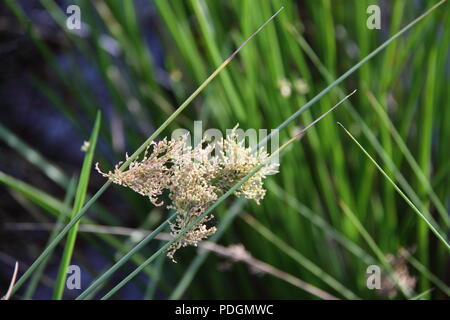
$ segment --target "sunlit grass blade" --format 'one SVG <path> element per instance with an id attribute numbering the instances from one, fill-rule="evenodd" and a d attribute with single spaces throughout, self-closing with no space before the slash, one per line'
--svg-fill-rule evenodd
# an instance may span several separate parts
<path id="1" fill-rule="evenodd" d="M 117 270 L 124 264 L 138 251 L 147 245 L 150 241 L 154 239 L 156 235 L 162 231 L 168 226 L 169 222 L 175 218 L 176 214 L 172 214 L 171 216 L 162 223 L 152 232 L 143 239 L 137 245 L 106 271 L 97 279 L 85 290 L 76 298 L 79 299 L 85 299 L 89 295 L 99 286 L 104 282 Z"/>
<path id="2" fill-rule="evenodd" d="M 445 247 L 450 251 L 450 245 L 444 237 L 436 228 L 424 215 L 411 201 L 395 183 L 389 176 L 371 156 L 349 131 L 341 124 L 339 124 L 349 136 L 362 151 L 377 168 L 388 181 L 419 217 L 423 221 L 425 222 L 428 227 L 436 236 Z"/>
<path id="3" fill-rule="evenodd" d="M 72 219 L 75 214 L 80 210 L 84 203 L 86 196 L 91 171 L 93 167 L 92 163 L 99 133 L 101 120 L 101 113 L 98 111 L 93 130 L 87 145 L 88 149 L 84 158 L 78 183 L 72 212 L 70 218 Z M 61 260 L 56 282 L 53 293 L 53 299 L 58 300 L 62 299 L 65 286 L 66 285 L 67 269 L 71 261 L 74 248 L 77 236 L 79 222 L 74 225 L 68 234 L 68 235 Z"/>

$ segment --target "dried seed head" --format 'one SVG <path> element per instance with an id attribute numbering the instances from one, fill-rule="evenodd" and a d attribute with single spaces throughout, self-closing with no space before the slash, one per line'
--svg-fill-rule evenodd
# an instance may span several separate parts
<path id="1" fill-rule="evenodd" d="M 168 197 L 171 203 L 165 208 L 177 210 L 178 214 L 174 222 L 170 224 L 171 233 L 174 237 L 187 227 L 221 196 L 235 184 L 257 167 L 264 163 L 264 166 L 238 189 L 235 194 L 258 202 L 264 198 L 265 192 L 263 181 L 267 175 L 278 172 L 278 164 L 266 163 L 269 155 L 263 151 L 252 153 L 252 149 L 244 147 L 244 140 L 238 140 L 236 132 L 237 125 L 226 138 L 219 141 L 220 150 L 215 150 L 216 156 L 211 154 L 217 144 L 210 144 L 203 146 L 206 142 L 202 140 L 197 146 L 192 147 L 187 144 L 188 134 L 177 140 L 169 140 L 165 139 L 157 143 L 152 143 L 147 149 L 142 160 L 136 160 L 132 162 L 127 170 L 122 172 L 119 168 L 121 164 L 116 165 L 114 172 L 103 173 L 96 164 L 97 171 L 114 183 L 128 187 L 140 194 L 148 197 L 153 204 L 159 206 L 164 204 L 161 196 L 164 191 L 168 191 Z M 167 256 L 173 260 L 176 251 L 180 248 L 190 245 L 195 246 L 201 241 L 215 233 L 216 227 L 208 227 L 207 223 L 214 216 L 208 215 L 170 247 Z"/>
<path id="2" fill-rule="evenodd" d="M 183 140 L 169 141 L 165 139 L 157 143 L 153 142 L 147 147 L 142 160 L 138 160 L 132 161 L 126 171 L 121 171 L 119 168 L 122 162 L 119 162 L 115 167 L 114 172 L 103 173 L 96 163 L 96 170 L 105 177 L 106 177 L 116 184 L 125 186 L 130 188 L 141 195 L 148 196 L 151 202 L 156 206 L 160 206 L 164 203 L 159 198 L 162 194 L 164 190 L 170 182 L 169 166 L 171 161 L 175 154 L 181 153 Z M 152 149 L 151 154 L 148 155 L 150 149 Z M 128 161 L 128 154 L 126 158 Z"/>

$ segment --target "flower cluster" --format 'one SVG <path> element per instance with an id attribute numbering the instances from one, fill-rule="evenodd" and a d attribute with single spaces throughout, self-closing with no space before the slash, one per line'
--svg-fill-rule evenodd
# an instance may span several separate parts
<path id="1" fill-rule="evenodd" d="M 154 142 L 146 149 L 143 159 L 132 161 L 127 171 L 121 171 L 119 168 L 122 163 L 116 165 L 115 170 L 104 173 L 96 166 L 97 171 L 114 183 L 128 187 L 141 195 L 148 196 L 151 202 L 157 206 L 165 204 L 168 209 L 174 209 L 178 214 L 170 226 L 172 236 L 176 236 L 194 221 L 223 194 L 258 166 L 263 165 L 261 169 L 237 189 L 235 194 L 254 200 L 258 203 L 264 196 L 263 180 L 267 175 L 277 173 L 278 164 L 268 162 L 268 155 L 265 151 L 253 152 L 251 148 L 244 147 L 244 139 L 239 140 L 235 127 L 227 137 L 213 144 L 203 140 L 193 148 L 187 143 L 189 136 L 185 135 L 179 139 L 169 140 L 165 139 L 159 142 Z M 214 216 L 207 215 L 182 237 L 169 248 L 167 256 L 173 260 L 173 255 L 179 248 L 191 245 L 195 246 L 202 240 L 215 233 L 216 228 L 208 223 Z M 167 191 L 168 201 L 163 199 L 163 191 Z"/>

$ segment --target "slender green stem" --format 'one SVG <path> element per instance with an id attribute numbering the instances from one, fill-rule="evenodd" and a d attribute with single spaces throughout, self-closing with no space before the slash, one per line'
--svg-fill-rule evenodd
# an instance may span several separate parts
<path id="1" fill-rule="evenodd" d="M 446 239 L 442 236 L 440 232 L 435 228 L 421 212 L 403 192 L 387 174 L 364 148 L 344 126 L 340 123 L 338 123 L 363 152 L 377 168 L 383 175 L 392 185 L 395 189 L 400 195 L 407 203 L 420 218 L 421 220 L 425 222 L 428 227 L 445 246 L 450 251 L 450 246 Z"/>
<path id="2" fill-rule="evenodd" d="M 100 128 L 101 113 L 98 112 L 91 136 L 89 140 L 88 149 L 84 159 L 78 184 L 71 218 L 80 210 L 84 203 L 86 196 L 91 168 L 97 142 L 97 140 Z M 64 249 L 56 282 L 53 293 L 53 299 L 58 300 L 62 299 L 67 275 L 67 269 L 70 263 L 72 257 L 78 230 L 79 221 L 69 232 Z"/>
<path id="3" fill-rule="evenodd" d="M 375 97 L 371 91 L 366 90 L 367 95 L 371 105 L 380 117 L 383 123 L 387 128 L 390 132 L 393 138 L 404 155 L 406 159 L 410 166 L 422 185 L 425 186 L 426 192 L 430 197 L 432 201 L 440 215 L 447 228 L 450 228 L 450 218 L 446 209 L 442 202 L 437 195 L 434 190 L 429 180 L 426 176 L 423 170 L 422 170 L 409 149 L 387 114 L 379 102 Z"/>
<path id="4" fill-rule="evenodd" d="M 430 49 L 425 88 L 425 95 L 420 114 L 421 119 L 418 162 L 425 175 L 429 176 L 431 169 L 431 164 L 433 125 L 433 118 L 435 99 L 436 75 L 437 71 L 437 46 Z M 421 221 L 419 221 L 417 227 L 417 233 L 418 243 L 417 252 L 422 263 L 426 266 L 428 266 L 430 262 L 430 255 L 429 251 L 430 247 L 429 238 L 429 231 L 426 225 Z M 425 291 L 429 289 L 429 282 L 426 277 L 422 277 L 419 282 L 421 291 Z M 424 197 L 428 191 L 426 187 L 423 183 L 419 183 L 418 188 L 418 192 L 421 197 Z M 429 202 L 427 199 L 424 204 L 427 209 L 429 206 Z"/>
<path id="5" fill-rule="evenodd" d="M 63 208 L 59 214 L 56 221 L 55 226 L 50 235 L 47 243 L 50 243 L 60 230 L 63 223 L 66 218 L 70 216 L 70 205 L 72 201 L 76 186 L 74 177 L 69 182 L 69 183 L 63 204 Z M 33 275 L 28 286 L 24 295 L 24 300 L 32 299 L 40 279 L 49 261 L 50 261 L 51 255 L 49 255 L 46 260 L 42 263 Z"/>
<path id="6" fill-rule="evenodd" d="M 75 299 L 79 300 L 84 299 L 100 285 L 105 281 L 116 271 L 124 264 L 138 251 L 148 244 L 152 240 L 156 237 L 156 235 L 163 231 L 169 223 L 170 221 L 174 219 L 177 214 L 173 214 L 156 228 L 156 229 L 147 236 L 140 242 L 131 250 L 105 272 L 96 280 L 82 293 Z"/>

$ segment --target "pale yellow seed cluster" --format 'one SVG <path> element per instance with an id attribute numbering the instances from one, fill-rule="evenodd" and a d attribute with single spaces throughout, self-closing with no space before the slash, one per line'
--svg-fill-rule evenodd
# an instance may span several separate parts
<path id="1" fill-rule="evenodd" d="M 138 160 L 131 162 L 127 170 L 122 172 L 119 168 L 123 162 L 119 162 L 115 167 L 114 172 L 103 173 L 98 167 L 98 162 L 95 169 L 104 176 L 108 178 L 114 183 L 128 187 L 140 194 L 149 197 L 151 202 L 156 206 L 160 206 L 164 203 L 159 198 L 170 183 L 170 172 L 168 165 L 175 155 L 180 153 L 184 146 L 183 141 L 169 141 L 165 139 L 157 143 L 153 142 L 147 147 L 142 160 Z M 149 149 L 153 150 L 149 156 Z M 128 159 L 128 154 L 125 158 Z"/>
<path id="2" fill-rule="evenodd" d="M 229 135 L 217 144 L 207 144 L 203 141 L 193 148 L 186 144 L 190 136 L 186 135 L 177 140 L 169 140 L 165 139 L 157 143 L 152 143 L 146 151 L 142 160 L 132 162 L 127 170 L 123 172 L 119 170 L 121 163 L 116 166 L 114 172 L 104 173 L 97 169 L 103 176 L 108 178 L 114 183 L 128 187 L 142 195 L 148 196 L 152 203 L 159 206 L 164 203 L 162 196 L 164 191 L 168 191 L 167 195 L 170 201 L 165 207 L 176 210 L 178 214 L 171 226 L 171 233 L 174 237 L 187 227 L 221 196 L 240 180 L 261 164 L 265 165 L 238 189 L 235 194 L 254 200 L 258 203 L 264 196 L 263 180 L 266 176 L 277 172 L 278 164 L 265 163 L 269 155 L 263 151 L 252 153 L 251 148 L 244 147 L 244 141 L 239 141 L 235 127 Z M 191 245 L 195 246 L 202 240 L 215 233 L 216 228 L 208 225 L 213 216 L 207 215 L 180 239 L 169 248 L 167 256 L 173 260 L 173 255 L 179 248 Z M 220 150 L 214 150 L 216 146 L 220 146 Z"/>

